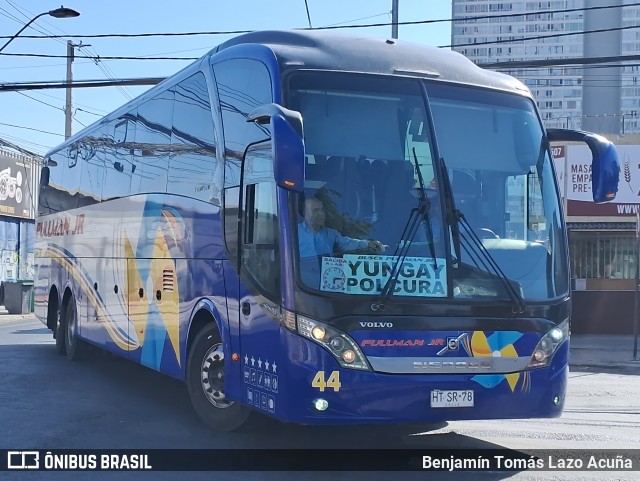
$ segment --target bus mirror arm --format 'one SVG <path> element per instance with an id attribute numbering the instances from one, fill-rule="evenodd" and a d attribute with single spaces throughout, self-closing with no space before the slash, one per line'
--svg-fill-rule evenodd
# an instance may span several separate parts
<path id="1" fill-rule="evenodd" d="M 260 106 L 252 111 L 247 117 L 247 122 L 254 122 L 260 124 L 267 124 L 270 122 L 271 118 L 278 115 L 283 117 L 294 129 L 299 134 L 302 139 L 303 135 L 303 128 L 302 117 L 299 112 L 285 108 L 278 104 L 274 103 L 268 103 Z"/>

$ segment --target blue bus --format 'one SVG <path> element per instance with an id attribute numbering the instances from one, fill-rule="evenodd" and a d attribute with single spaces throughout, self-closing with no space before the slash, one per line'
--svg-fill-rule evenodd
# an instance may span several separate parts
<path id="1" fill-rule="evenodd" d="M 594 202 L 614 199 L 620 170 L 615 147 L 602 137 L 587 132 L 544 129 L 530 91 L 517 79 L 479 68 L 458 53 L 395 40 L 299 31 L 267 31 L 244 34 L 221 44 L 207 55 L 72 137 L 46 155 L 42 171 L 36 242 L 36 314 L 53 332 L 57 351 L 76 361 L 90 344 L 185 382 L 195 411 L 207 425 L 222 431 L 238 429 L 257 411 L 285 422 L 316 424 L 439 422 L 443 420 L 552 417 L 562 414 L 567 384 L 571 303 L 567 238 L 550 149 L 552 141 L 586 142 L 593 152 L 592 183 Z"/>

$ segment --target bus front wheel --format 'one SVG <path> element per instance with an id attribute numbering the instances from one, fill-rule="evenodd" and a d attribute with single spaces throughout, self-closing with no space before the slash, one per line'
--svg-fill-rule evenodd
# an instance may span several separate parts
<path id="1" fill-rule="evenodd" d="M 238 430 L 248 422 L 251 413 L 250 409 L 226 397 L 225 393 L 224 372 L 225 355 L 218 331 L 214 325 L 205 326 L 196 336 L 189 353 L 187 367 L 187 386 L 191 401 L 196 412 L 207 425 L 217 430 L 226 432 Z"/>

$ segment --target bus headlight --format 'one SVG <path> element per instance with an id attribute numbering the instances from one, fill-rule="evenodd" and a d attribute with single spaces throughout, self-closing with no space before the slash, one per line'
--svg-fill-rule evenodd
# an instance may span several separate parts
<path id="1" fill-rule="evenodd" d="M 320 322 L 304 316 L 297 315 L 297 330 L 299 334 L 315 342 L 328 350 L 332 354 L 342 367 L 346 368 L 364 370 L 371 370 L 368 362 L 356 343 L 346 334 L 332 327 Z"/>
<path id="2" fill-rule="evenodd" d="M 551 329 L 541 338 L 533 352 L 531 359 L 527 367 L 530 368 L 537 368 L 547 366 L 559 346 L 569 338 L 569 321 L 566 320 Z"/>

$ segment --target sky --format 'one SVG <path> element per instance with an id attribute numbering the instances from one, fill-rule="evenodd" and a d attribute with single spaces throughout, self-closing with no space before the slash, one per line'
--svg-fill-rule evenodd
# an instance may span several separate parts
<path id="1" fill-rule="evenodd" d="M 74 49 L 76 58 L 72 65 L 74 81 L 171 76 L 194 60 L 150 60 L 156 57 L 179 57 L 198 58 L 235 34 L 117 38 L 25 38 L 25 36 L 174 33 L 307 28 L 309 24 L 304 0 L 234 0 L 228 3 L 217 0 L 182 0 L 177 2 L 162 0 L 65 0 L 64 6 L 80 12 L 80 17 L 60 19 L 46 15 L 38 18 L 0 52 L 0 84 L 18 82 L 65 81 L 67 39 L 84 46 Z M 14 92 L 0 91 L 0 138 L 40 155 L 64 141 L 64 123 L 65 89 L 51 89 Z M 307 0 L 312 27 L 389 23 L 391 19 L 392 0 Z M 122 87 L 77 88 L 73 90 L 73 134 L 147 90 L 151 86 Z M 0 46 L 38 14 L 60 7 L 54 0 L 0 0 L 0 29 Z M 447 19 L 451 18 L 451 0 L 399 0 L 399 22 Z M 436 46 L 450 45 L 450 22 L 399 26 L 398 39 Z M 353 29 L 341 29 L 337 31 L 391 38 L 391 25 Z M 94 60 L 100 57 L 112 56 L 145 57 L 149 60 Z M 57 58 L 5 55 L 8 54 L 32 54 L 61 56 Z"/>

